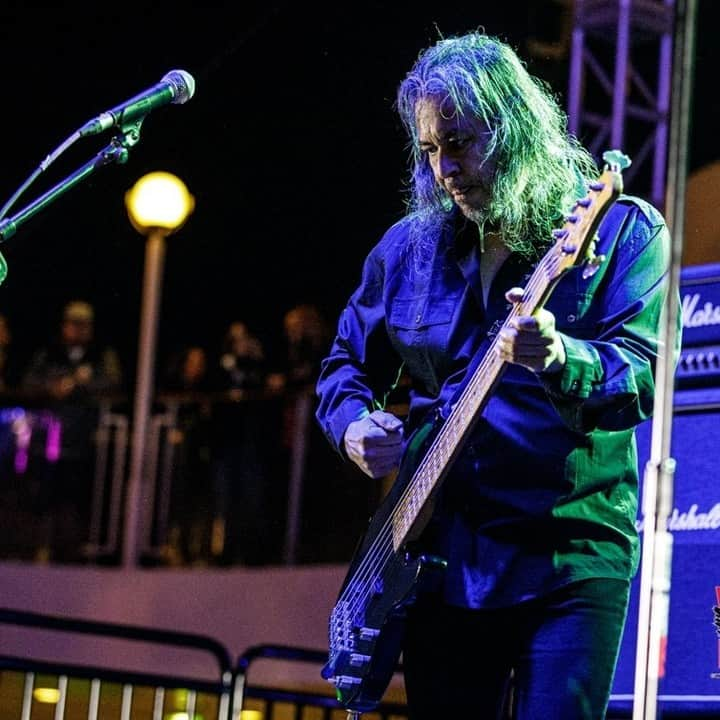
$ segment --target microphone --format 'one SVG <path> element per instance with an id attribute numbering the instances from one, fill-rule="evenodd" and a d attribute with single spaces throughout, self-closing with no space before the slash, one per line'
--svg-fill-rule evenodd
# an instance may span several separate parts
<path id="1" fill-rule="evenodd" d="M 195 80 L 189 73 L 183 70 L 176 69 L 169 72 L 156 85 L 109 110 L 89 121 L 79 130 L 79 136 L 84 137 L 101 133 L 111 127 L 120 126 L 142 119 L 150 112 L 156 108 L 169 104 L 183 104 L 193 97 L 195 89 Z"/>

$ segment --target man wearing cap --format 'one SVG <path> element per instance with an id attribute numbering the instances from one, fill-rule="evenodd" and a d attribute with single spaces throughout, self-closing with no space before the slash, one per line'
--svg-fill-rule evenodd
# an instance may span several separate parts
<path id="1" fill-rule="evenodd" d="M 56 459 L 43 448 L 45 458 L 35 458 L 35 471 L 40 475 L 44 502 L 41 511 L 52 526 L 51 538 L 47 538 L 52 559 L 60 561 L 80 560 L 82 544 L 87 541 L 95 455 L 94 439 L 98 421 L 98 399 L 120 391 L 122 380 L 121 364 L 115 348 L 97 343 L 95 335 L 95 314 L 92 305 L 82 300 L 71 300 L 63 309 L 58 338 L 36 351 L 32 357 L 23 380 L 23 388 L 37 398 L 35 402 L 47 408 L 59 423 L 59 454 Z"/>

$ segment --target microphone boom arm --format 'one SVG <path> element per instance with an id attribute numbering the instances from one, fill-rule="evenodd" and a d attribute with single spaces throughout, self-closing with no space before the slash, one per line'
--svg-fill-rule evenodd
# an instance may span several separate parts
<path id="1" fill-rule="evenodd" d="M 113 137 L 108 145 L 99 152 L 89 161 L 10 218 L 0 221 L 0 244 L 16 234 L 18 228 L 51 204 L 59 197 L 88 177 L 96 170 L 112 163 L 123 164 L 127 161 L 130 148 L 140 140 L 140 127 L 144 118 L 139 119 L 122 126 Z M 4 280 L 7 270 L 4 260 L 0 255 L 0 283 Z"/>

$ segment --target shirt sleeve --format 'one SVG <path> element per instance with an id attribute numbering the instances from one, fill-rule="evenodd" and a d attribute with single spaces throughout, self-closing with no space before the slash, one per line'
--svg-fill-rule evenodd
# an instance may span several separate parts
<path id="1" fill-rule="evenodd" d="M 340 316 L 336 335 L 328 355 L 322 362 L 316 389 L 319 400 L 316 417 L 324 433 L 336 450 L 344 455 L 343 440 L 348 424 L 363 417 L 384 403 L 384 397 L 396 381 L 401 363 L 399 355 L 394 351 L 386 330 L 383 296 L 384 278 L 384 260 L 380 245 L 371 252 L 364 264 L 361 281 Z"/>
<path id="2" fill-rule="evenodd" d="M 566 424 L 574 430 L 589 432 L 595 429 L 618 430 L 631 428 L 651 416 L 654 402 L 656 360 L 661 352 L 661 324 L 668 293 L 670 242 L 667 226 L 657 212 L 649 212 L 633 205 L 619 226 L 610 230 L 617 235 L 608 269 L 594 295 L 595 333 L 593 339 L 584 339 L 561 333 L 567 359 L 564 368 L 557 374 L 539 374 L 551 400 Z M 672 349 L 672 359 L 675 364 L 679 355 L 681 320 L 678 316 L 677 346 Z"/>

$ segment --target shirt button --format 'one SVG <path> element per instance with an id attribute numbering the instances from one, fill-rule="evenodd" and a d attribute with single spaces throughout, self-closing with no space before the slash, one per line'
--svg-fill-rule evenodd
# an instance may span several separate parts
<path id="1" fill-rule="evenodd" d="M 567 321 L 571 323 L 575 322 L 576 319 L 576 315 L 572 314 L 571 314 L 567 316 Z"/>
<path id="2" fill-rule="evenodd" d="M 580 384 L 578 380 L 573 380 L 571 384 L 571 389 L 575 391 L 579 390 Z"/>
<path id="3" fill-rule="evenodd" d="M 422 318 L 422 314 L 420 313 L 418 313 L 415 318 L 415 323 L 419 323 L 420 322 Z"/>

